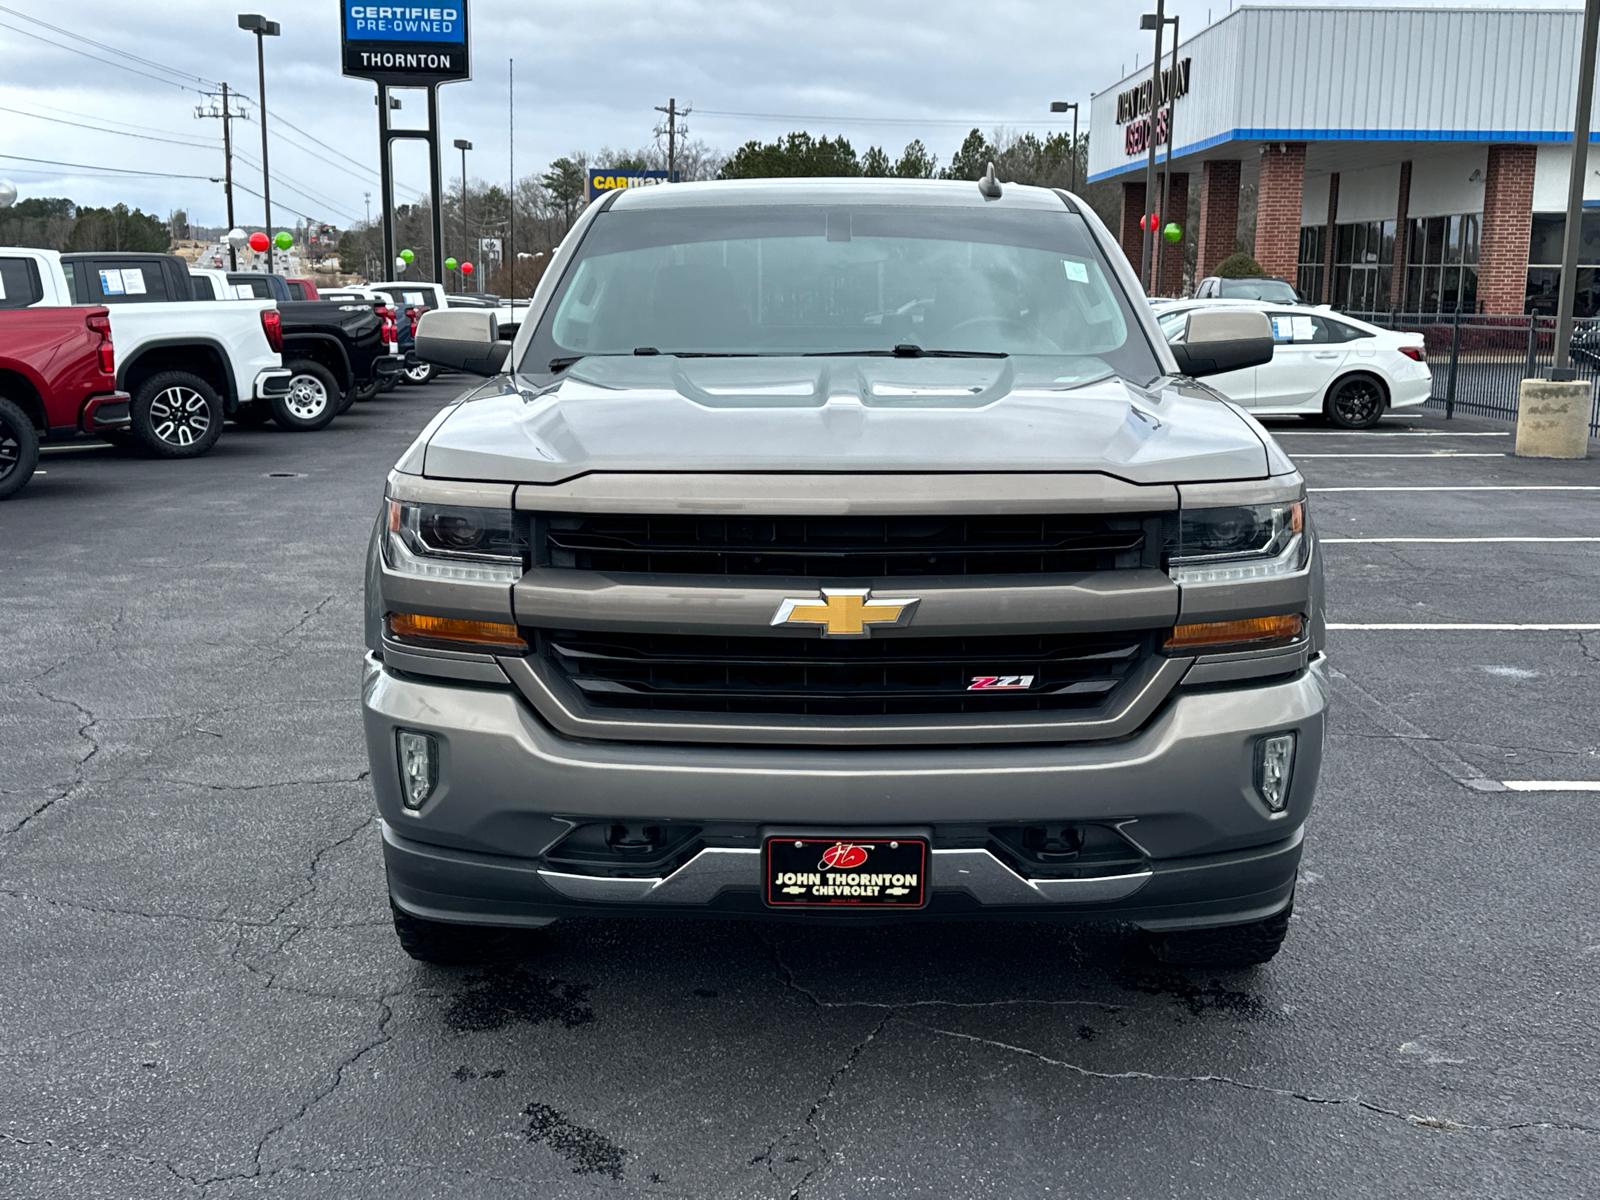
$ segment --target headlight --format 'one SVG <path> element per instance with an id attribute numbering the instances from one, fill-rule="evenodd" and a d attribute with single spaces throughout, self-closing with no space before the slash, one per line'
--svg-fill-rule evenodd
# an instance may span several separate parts
<path id="1" fill-rule="evenodd" d="M 523 576 L 527 541 L 518 529 L 513 511 L 507 510 L 390 500 L 383 558 L 390 569 L 398 573 L 439 580 L 482 583 L 514 584 Z"/>
<path id="2" fill-rule="evenodd" d="M 1175 536 L 1168 535 L 1169 571 L 1174 581 L 1182 585 L 1240 582 L 1291 574 L 1305 568 L 1309 552 L 1304 526 L 1304 501 L 1271 504 L 1190 510 L 1179 513 Z"/>

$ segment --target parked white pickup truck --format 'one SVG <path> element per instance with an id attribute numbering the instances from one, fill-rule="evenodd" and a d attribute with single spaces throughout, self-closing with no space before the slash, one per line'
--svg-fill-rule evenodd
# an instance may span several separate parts
<path id="1" fill-rule="evenodd" d="M 101 435 L 114 438 L 132 436 L 162 458 L 187 458 L 206 453 L 219 438 L 225 417 L 243 404 L 288 391 L 291 375 L 283 366 L 281 328 L 275 302 L 252 300 L 223 305 L 195 303 L 186 265 L 177 257 L 142 254 L 82 253 L 63 256 L 53 250 L 0 247 L 0 260 L 21 260 L 21 273 L 34 297 L 28 307 L 104 304 L 109 311 L 115 350 L 116 388 L 132 395 L 130 432 Z M 153 292 L 164 299 L 150 301 Z"/>

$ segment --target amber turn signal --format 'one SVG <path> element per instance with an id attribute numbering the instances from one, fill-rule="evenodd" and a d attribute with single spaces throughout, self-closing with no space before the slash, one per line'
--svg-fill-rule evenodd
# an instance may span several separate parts
<path id="1" fill-rule="evenodd" d="M 1298 613 L 1230 621 L 1189 624 L 1176 626 L 1164 644 L 1165 649 L 1213 648 L 1220 646 L 1240 646 L 1246 648 L 1258 648 L 1267 644 L 1289 642 L 1298 639 L 1303 632 L 1304 620 Z"/>
<path id="2" fill-rule="evenodd" d="M 387 618 L 390 635 L 401 641 L 451 642 L 473 647 L 491 647 L 524 651 L 529 649 L 515 625 L 392 611 Z"/>

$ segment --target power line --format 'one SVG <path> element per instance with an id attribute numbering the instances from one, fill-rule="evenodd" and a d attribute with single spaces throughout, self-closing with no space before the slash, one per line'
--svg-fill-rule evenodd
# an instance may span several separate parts
<path id="1" fill-rule="evenodd" d="M 124 122 L 98 114 L 87 114 L 50 105 L 34 99 L 28 101 L 37 107 L 68 116 L 80 118 L 91 121 L 100 121 L 110 125 L 120 125 L 132 130 L 150 130 L 154 132 L 170 134 L 179 137 L 184 136 L 181 132 L 163 128 L 158 129 L 147 125 Z"/>
<path id="2" fill-rule="evenodd" d="M 220 86 L 217 82 L 168 67 L 166 64 L 140 56 L 94 40 L 74 31 L 52 25 L 28 14 L 1 4 L 0 11 L 25 20 L 68 37 L 78 40 L 102 50 L 128 58 L 163 71 L 215 87 Z"/>
<path id="3" fill-rule="evenodd" d="M 1070 125 L 1070 122 L 1062 122 L 1031 119 L 973 118 L 885 118 L 824 115 L 753 113 L 698 109 L 699 115 L 749 119 L 787 121 L 807 121 L 856 124 L 917 126 L 934 125 L 966 126 L 971 127 L 1021 125 Z"/>
<path id="4" fill-rule="evenodd" d="M 201 175 L 181 174 L 162 172 L 139 171 L 119 168 L 81 164 L 23 156 L 0 154 L 0 159 L 31 162 L 80 170 L 99 175 L 104 174 L 111 174 L 119 176 L 153 177 L 182 179 L 205 180 L 211 182 L 218 182 L 220 178 Z"/>
<path id="5" fill-rule="evenodd" d="M 0 112 L 8 112 L 41 120 L 112 134 L 116 136 L 137 138 L 214 151 L 221 148 L 220 144 L 180 140 L 135 132 L 112 129 L 108 127 L 67 120 L 0 106 Z"/>
<path id="6" fill-rule="evenodd" d="M 285 125 L 303 137 L 342 159 L 347 163 L 376 178 L 380 175 L 377 171 L 307 132 L 291 122 L 276 110 L 268 109 L 268 115 L 273 123 Z M 256 102 L 245 99 L 246 106 L 261 107 Z M 349 170 L 336 163 L 328 163 L 340 169 Z"/>
<path id="7" fill-rule="evenodd" d="M 281 185 L 313 202 L 324 206 L 336 214 L 353 222 L 359 219 L 348 211 L 343 209 L 339 202 L 312 190 L 293 177 L 287 176 L 280 171 L 275 176 Z M 235 150 L 235 157 L 256 170 L 260 170 L 260 164 L 241 151 Z"/>
<path id="8" fill-rule="evenodd" d="M 125 64 L 91 54 L 74 46 L 65 45 L 28 30 L 0 21 L 0 27 L 39 40 L 56 48 L 65 50 L 108 65 L 172 86 L 199 94 L 206 94 L 202 89 L 138 70 Z"/>
<path id="9" fill-rule="evenodd" d="M 283 208 L 309 222 L 314 222 L 319 219 L 280 202 L 277 206 Z M 261 194 L 235 180 L 235 188 L 257 198 L 261 198 Z"/>

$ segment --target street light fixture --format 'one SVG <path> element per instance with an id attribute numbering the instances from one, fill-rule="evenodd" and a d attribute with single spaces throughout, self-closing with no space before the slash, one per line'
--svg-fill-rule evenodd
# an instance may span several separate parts
<path id="1" fill-rule="evenodd" d="M 1152 14 L 1141 14 L 1140 30 L 1153 30 L 1155 34 L 1155 47 L 1152 63 L 1152 87 L 1150 103 L 1145 202 L 1143 206 L 1141 250 L 1141 279 L 1148 294 L 1154 291 L 1154 277 L 1152 269 L 1154 232 L 1148 212 L 1154 202 L 1156 155 L 1154 132 L 1154 118 L 1161 96 L 1162 39 L 1166 22 L 1164 0 L 1157 0 L 1157 11 Z"/>
<path id="2" fill-rule="evenodd" d="M 238 25 L 240 29 L 253 33 L 257 36 L 258 77 L 263 169 L 263 193 L 265 224 L 265 231 L 269 240 L 267 265 L 269 274 L 274 272 L 272 239 L 273 235 L 270 201 L 270 178 L 268 162 L 268 139 L 264 71 L 264 36 L 280 36 L 280 27 L 277 22 L 267 20 L 259 14 L 239 14 Z"/>
<path id="3" fill-rule="evenodd" d="M 1053 101 L 1050 106 L 1050 112 L 1055 113 L 1063 113 L 1070 110 L 1073 114 L 1073 127 L 1071 149 L 1071 184 L 1070 191 L 1077 193 L 1077 166 L 1079 104 L 1075 102 Z"/>
<path id="4" fill-rule="evenodd" d="M 467 214 L 467 172 L 466 153 L 473 148 L 469 140 L 459 138 L 454 140 L 454 147 L 461 151 L 462 162 L 461 215 L 463 246 L 464 254 L 469 250 L 469 230 Z M 465 292 L 465 280 L 458 280 L 458 291 Z"/>

